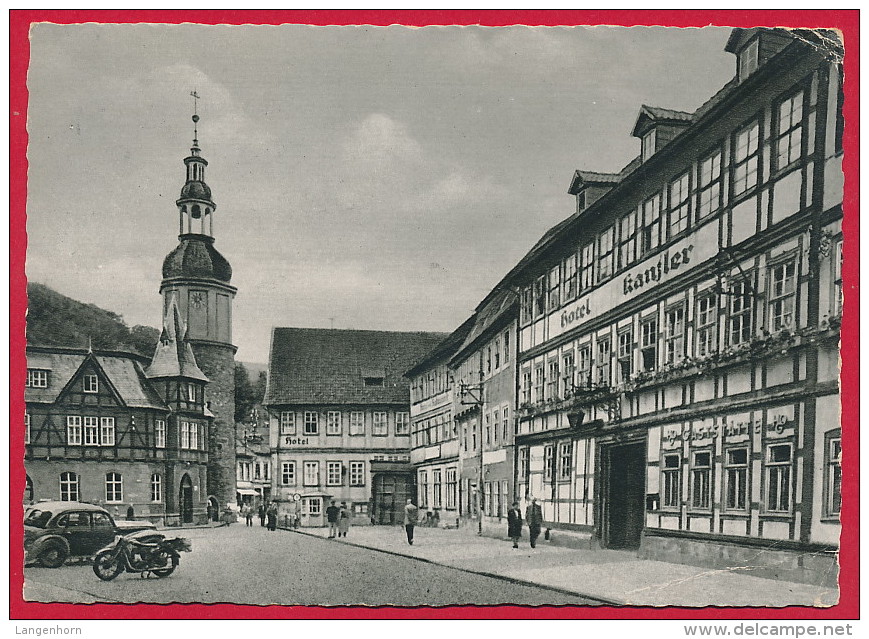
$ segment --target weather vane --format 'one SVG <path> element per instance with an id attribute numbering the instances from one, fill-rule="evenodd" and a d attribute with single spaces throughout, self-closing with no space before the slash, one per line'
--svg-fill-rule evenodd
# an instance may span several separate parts
<path id="1" fill-rule="evenodd" d="M 198 100 L 200 97 L 195 88 L 190 94 L 194 100 L 194 115 L 192 116 L 192 120 L 194 123 L 194 140 L 198 139 L 198 134 L 197 125 L 199 118 L 197 111 Z"/>

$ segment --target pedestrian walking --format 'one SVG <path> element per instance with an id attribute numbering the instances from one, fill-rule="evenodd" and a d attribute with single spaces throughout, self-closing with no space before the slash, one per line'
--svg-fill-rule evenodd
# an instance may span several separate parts
<path id="1" fill-rule="evenodd" d="M 509 509 L 507 514 L 508 522 L 508 537 L 513 541 L 513 548 L 518 548 L 518 542 L 521 537 L 523 520 L 518 501 L 514 501 L 511 509 Z"/>
<path id="2" fill-rule="evenodd" d="M 252 519 L 253 521 L 253 507 L 249 503 L 245 503 L 242 509 L 242 513 L 245 518 L 246 526 L 253 527 Z"/>
<path id="3" fill-rule="evenodd" d="M 535 548 L 536 546 L 536 541 L 540 533 L 542 523 L 543 519 L 541 506 L 538 503 L 536 498 L 532 497 L 531 503 L 526 510 L 526 519 L 529 529 L 530 547 Z"/>
<path id="4" fill-rule="evenodd" d="M 272 502 L 267 509 L 267 529 L 271 531 L 275 531 L 277 524 L 277 506 L 275 502 Z"/>
<path id="5" fill-rule="evenodd" d="M 350 514 L 346 502 L 342 501 L 339 509 L 338 530 L 338 536 L 346 538 L 348 532 L 350 527 Z"/>
<path id="6" fill-rule="evenodd" d="M 336 538 L 338 531 L 338 522 L 340 511 L 336 504 L 335 500 L 331 500 L 330 505 L 326 509 L 326 515 L 329 526 L 329 538 Z"/>
<path id="7" fill-rule="evenodd" d="M 260 526 L 265 526 L 266 514 L 266 508 L 264 503 L 260 503 L 258 507 L 258 514 L 260 521 Z"/>
<path id="8" fill-rule="evenodd" d="M 417 507 L 413 504 L 411 499 L 408 499 L 404 510 L 404 522 L 408 544 L 413 546 L 414 534 L 414 529 L 418 521 L 419 511 Z"/>
<path id="9" fill-rule="evenodd" d="M 135 517 L 133 504 L 132 506 L 132 504 L 128 506 L 126 513 L 126 520 L 131 521 L 133 521 Z"/>

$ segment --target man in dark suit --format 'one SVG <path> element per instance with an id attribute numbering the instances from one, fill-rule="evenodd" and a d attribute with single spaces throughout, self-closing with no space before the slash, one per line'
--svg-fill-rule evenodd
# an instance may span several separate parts
<path id="1" fill-rule="evenodd" d="M 526 510 L 526 518 L 529 529 L 530 544 L 532 548 L 536 548 L 536 541 L 540 533 L 542 523 L 543 519 L 541 507 L 537 501 L 536 497 L 532 497 L 531 503 Z"/>
<path id="2" fill-rule="evenodd" d="M 508 535 L 513 542 L 513 548 L 518 548 L 518 542 L 521 536 L 522 526 L 522 514 L 517 501 L 514 501 L 511 509 L 509 509 L 507 514 L 508 522 Z"/>

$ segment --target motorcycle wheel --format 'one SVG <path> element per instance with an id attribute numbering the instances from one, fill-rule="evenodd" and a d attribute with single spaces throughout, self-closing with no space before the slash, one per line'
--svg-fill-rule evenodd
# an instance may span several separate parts
<path id="1" fill-rule="evenodd" d="M 172 574 L 176 568 L 176 564 L 173 563 L 171 556 L 165 553 L 161 553 L 155 558 L 155 562 L 159 562 L 160 565 L 165 567 L 151 569 L 151 573 L 160 578 L 166 577 Z"/>
<path id="2" fill-rule="evenodd" d="M 151 572 L 158 577 L 162 578 L 167 577 L 173 573 L 176 567 L 174 565 L 166 568 L 160 569 L 152 569 Z"/>
<path id="3" fill-rule="evenodd" d="M 50 541 L 40 553 L 38 557 L 39 564 L 47 568 L 58 568 L 63 565 L 68 555 L 65 547 L 60 543 Z"/>
<path id="4" fill-rule="evenodd" d="M 121 561 L 117 560 L 112 557 L 112 550 L 100 551 L 95 557 L 93 564 L 93 571 L 97 577 L 104 581 L 110 581 L 119 575 L 123 569 L 123 565 Z"/>

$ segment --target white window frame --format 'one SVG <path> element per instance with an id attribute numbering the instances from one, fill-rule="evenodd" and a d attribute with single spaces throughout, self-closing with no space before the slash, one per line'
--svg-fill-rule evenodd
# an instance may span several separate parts
<path id="1" fill-rule="evenodd" d="M 743 512 L 747 510 L 749 504 L 748 495 L 748 477 L 750 456 L 747 445 L 725 449 L 724 463 L 725 467 L 725 482 L 724 509 L 728 511 L 736 511 Z M 735 459 L 734 454 L 739 452 L 744 453 L 745 461 L 739 461 Z"/>
<path id="2" fill-rule="evenodd" d="M 83 416 L 83 424 L 84 446 L 99 446 L 99 419 L 94 416 Z"/>
<path id="3" fill-rule="evenodd" d="M 641 139 L 641 148 L 642 162 L 646 162 L 655 154 L 656 136 L 656 128 L 652 128 L 644 134 Z"/>
<path id="4" fill-rule="evenodd" d="M 150 497 L 151 497 L 150 501 L 153 502 L 158 503 L 163 501 L 162 476 L 158 473 L 153 473 L 151 476 L 150 488 L 151 486 Z"/>
<path id="5" fill-rule="evenodd" d="M 286 486 L 297 486 L 296 465 L 296 461 L 281 461 L 281 485 Z"/>
<path id="6" fill-rule="evenodd" d="M 100 446 L 115 446 L 115 417 L 100 417 Z"/>
<path id="7" fill-rule="evenodd" d="M 71 471 L 67 471 L 60 474 L 59 479 L 59 495 L 60 501 L 79 501 L 80 497 L 80 479 L 77 473 Z"/>
<path id="8" fill-rule="evenodd" d="M 341 430 L 341 417 L 342 415 L 340 411 L 327 411 L 327 417 L 326 436 L 339 436 L 342 434 Z"/>
<path id="9" fill-rule="evenodd" d="M 793 483 L 794 467 L 793 444 L 789 442 L 767 444 L 765 455 L 765 479 L 764 504 L 766 512 L 791 512 L 793 505 L 792 487 Z M 784 461 L 773 461 L 773 449 L 784 449 L 788 449 L 788 459 Z"/>
<path id="10" fill-rule="evenodd" d="M 342 462 L 338 461 L 326 461 L 326 486 L 342 486 Z"/>
<path id="11" fill-rule="evenodd" d="M 733 187 L 732 196 L 737 197 L 751 190 L 757 186 L 759 180 L 760 150 L 759 138 L 760 128 L 759 121 L 755 119 L 740 129 L 734 136 L 734 161 L 732 171 L 733 177 L 732 181 Z"/>
<path id="12" fill-rule="evenodd" d="M 750 42 L 740 51 L 738 56 L 739 78 L 740 82 L 743 81 L 757 69 L 759 64 L 759 38 L 756 37 Z"/>
<path id="13" fill-rule="evenodd" d="M 395 417 L 396 415 L 395 434 L 397 436 L 404 436 L 410 434 L 410 414 L 407 412 L 396 412 Z"/>
<path id="14" fill-rule="evenodd" d="M 26 386 L 34 388 L 47 388 L 49 384 L 49 373 L 47 370 L 35 369 L 27 369 L 27 377 Z"/>
<path id="15" fill-rule="evenodd" d="M 769 266 L 769 329 L 772 334 L 786 329 L 793 330 L 796 326 L 798 276 L 796 260 L 792 259 Z"/>
<path id="16" fill-rule="evenodd" d="M 71 446 L 75 445 L 82 446 L 82 420 L 81 416 L 67 416 L 67 445 Z"/>
<path id="17" fill-rule="evenodd" d="M 690 490 L 691 508 L 695 510 L 710 510 L 712 505 L 712 484 L 713 462 L 713 450 L 703 449 L 703 450 L 692 451 L 691 478 Z M 705 463 L 700 460 L 706 460 Z"/>
<path id="18" fill-rule="evenodd" d="M 319 435 L 319 413 L 316 411 L 304 411 L 303 435 Z"/>
<path id="19" fill-rule="evenodd" d="M 105 474 L 105 501 L 108 503 L 120 503 L 124 501 L 123 496 L 123 477 L 121 473 L 112 471 Z"/>
<path id="20" fill-rule="evenodd" d="M 179 435 L 180 439 L 179 446 L 182 449 L 186 450 L 190 448 L 190 426 L 189 422 L 185 421 L 181 421 L 180 424 Z"/>
<path id="21" fill-rule="evenodd" d="M 296 413 L 293 411 L 281 411 L 279 419 L 279 429 L 281 435 L 296 435 Z"/>
<path id="22" fill-rule="evenodd" d="M 372 431 L 372 435 L 377 436 L 388 436 L 388 413 L 381 411 L 373 411 Z"/>
<path id="23" fill-rule="evenodd" d="M 24 434 L 24 444 L 31 444 L 31 417 L 29 413 L 25 411 L 24 420 L 24 427 L 25 425 Z"/>
<path id="24" fill-rule="evenodd" d="M 661 508 L 676 510 L 680 508 L 681 491 L 682 463 L 681 454 L 675 453 L 664 453 L 661 465 L 662 483 L 663 494 L 661 496 Z M 669 464 L 669 460 L 675 460 L 675 464 Z"/>
<path id="25" fill-rule="evenodd" d="M 349 434 L 351 436 L 365 436 L 365 415 L 364 411 L 350 411 Z"/>
<path id="26" fill-rule="evenodd" d="M 167 437 L 166 424 L 165 420 L 157 419 L 155 422 L 155 447 L 162 449 L 166 447 L 166 439 Z"/>
<path id="27" fill-rule="evenodd" d="M 83 376 L 83 393 L 94 394 L 99 392 L 99 377 L 95 374 L 87 374 Z"/>
<path id="28" fill-rule="evenodd" d="M 365 461 L 349 461 L 349 485 L 352 487 L 365 486 Z"/>
<path id="29" fill-rule="evenodd" d="M 303 486 L 319 486 L 320 482 L 320 461 L 303 461 Z"/>

